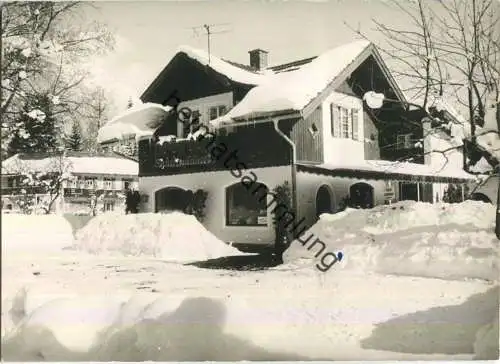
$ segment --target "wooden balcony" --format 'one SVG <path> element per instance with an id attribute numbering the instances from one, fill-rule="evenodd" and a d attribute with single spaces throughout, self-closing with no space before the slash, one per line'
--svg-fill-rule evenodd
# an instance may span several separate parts
<path id="1" fill-rule="evenodd" d="M 235 132 L 228 135 L 217 135 L 211 138 L 205 138 L 201 140 L 179 140 L 174 142 L 154 143 L 150 140 L 143 140 L 139 142 L 139 176 L 173 175 L 179 174 L 226 170 L 231 170 L 237 162 L 242 163 L 249 169 L 254 168 L 288 165 L 292 162 L 292 148 L 285 139 L 275 131 L 272 125 L 241 127 Z"/>

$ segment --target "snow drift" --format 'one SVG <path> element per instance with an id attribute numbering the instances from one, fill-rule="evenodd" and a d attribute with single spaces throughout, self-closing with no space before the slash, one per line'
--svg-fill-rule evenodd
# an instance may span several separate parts
<path id="1" fill-rule="evenodd" d="M 2 339 L 2 360 L 11 361 L 212 361 L 270 360 L 295 361 L 315 360 L 408 359 L 433 360 L 471 358 L 476 331 L 490 314 L 495 302 L 491 297 L 498 294 L 498 288 L 488 290 L 463 282 L 431 280 L 403 280 L 399 277 L 386 277 L 382 280 L 367 276 L 341 281 L 319 290 L 310 279 L 302 281 L 301 291 L 295 284 L 296 276 L 279 289 L 280 295 L 270 295 L 269 291 L 276 288 L 276 280 L 250 291 L 240 290 L 229 295 L 224 290 L 158 294 L 149 293 L 131 294 L 118 292 L 60 296 L 48 301 L 25 314 L 19 324 Z M 382 351 L 384 346 L 403 345 L 410 346 L 408 353 L 422 353 L 422 347 L 411 348 L 413 341 L 419 341 L 422 346 L 433 346 L 434 351 L 414 357 L 396 352 Z M 386 334 L 388 329 L 394 334 L 381 337 L 376 333 L 378 344 L 367 352 L 360 349 L 360 339 L 373 340 L 374 330 Z M 281 284 L 287 276 L 275 273 Z M 490 352 L 485 354 L 487 359 L 494 359 Z M 406 320 L 420 320 L 411 325 Z M 422 289 L 427 289 L 428 295 L 422 295 Z M 303 295 L 304 289 L 310 289 L 309 294 Z M 334 294 L 337 290 L 346 294 Z"/>
<path id="2" fill-rule="evenodd" d="M 241 253 L 218 239 L 203 227 L 194 216 L 176 212 L 165 214 L 156 214 L 152 213 L 121 215 L 101 215 L 93 219 L 76 234 L 75 248 L 89 252 L 93 254 L 108 253 L 124 256 L 147 256 L 172 261 L 186 262 L 216 258 L 224 256 L 237 255 Z"/>
<path id="3" fill-rule="evenodd" d="M 256 346 L 227 330 L 228 318 L 228 298 L 215 296 L 192 297 L 181 295 L 160 296 L 156 295 L 132 295 L 128 297 L 102 294 L 83 297 L 64 297 L 50 301 L 36 309 L 2 340 L 2 356 L 3 360 L 42 361 L 210 361 L 271 360 L 295 360 L 305 359 L 297 355 L 274 353 Z M 245 302 L 237 302 L 240 307 Z M 230 326 L 238 326 L 236 321 Z"/>
<path id="4" fill-rule="evenodd" d="M 73 243 L 73 230 L 71 225 L 63 216 L 55 215 L 33 215 L 11 214 L 2 214 L 2 252 L 7 255 L 15 254 L 25 257 L 29 257 L 45 255 L 51 255 L 69 246 Z"/>
<path id="5" fill-rule="evenodd" d="M 340 269 L 345 270 L 374 271 L 379 273 L 455 279 L 474 278 L 493 280 L 498 279 L 498 252 L 499 242 L 494 234 L 495 209 L 493 205 L 475 201 L 468 201 L 458 204 L 431 204 L 405 201 L 389 206 L 379 206 L 369 210 L 356 210 L 350 209 L 334 215 L 322 215 L 319 221 L 301 237 L 304 241 L 312 234 L 322 240 L 330 252 L 343 251 L 344 259 L 328 272 Z M 314 257 L 319 248 L 307 249 L 308 245 L 304 246 L 296 239 L 284 255 L 284 261 L 289 264 L 307 264 L 311 260 L 321 259 L 322 256 Z"/>

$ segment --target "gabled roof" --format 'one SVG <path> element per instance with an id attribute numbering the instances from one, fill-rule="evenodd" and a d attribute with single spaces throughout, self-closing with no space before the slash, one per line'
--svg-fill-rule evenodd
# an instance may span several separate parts
<path id="1" fill-rule="evenodd" d="M 269 67 L 261 71 L 257 71 L 248 66 L 209 55 L 205 52 L 188 46 L 181 46 L 176 55 L 156 78 L 142 95 L 141 99 L 153 92 L 167 75 L 169 68 L 175 58 L 182 54 L 197 64 L 210 69 L 224 78 L 237 84 L 248 85 L 250 89 L 239 103 L 226 115 L 212 121 L 213 125 L 243 120 L 253 120 L 258 118 L 289 114 L 305 117 L 318 107 L 321 102 L 369 57 L 373 57 L 400 101 L 406 101 L 405 96 L 388 70 L 382 58 L 374 45 L 367 41 L 362 40 L 346 44 L 332 49 L 321 55 L 274 66 Z"/>
<path id="2" fill-rule="evenodd" d="M 2 174 L 10 175 L 14 175 L 26 172 L 45 173 L 52 172 L 64 172 L 75 174 L 85 174 L 89 175 L 94 174 L 107 175 L 138 176 L 138 163 L 127 158 L 120 157 L 115 154 L 105 153 L 97 153 L 93 154 L 81 152 L 69 152 L 64 158 L 58 156 L 43 154 L 17 154 L 9 158 L 2 162 Z"/>
<path id="3" fill-rule="evenodd" d="M 294 113 L 304 117 L 308 115 L 353 72 L 370 56 L 374 58 L 398 97 L 404 102 L 405 96 L 389 72 L 380 55 L 373 44 L 364 40 L 354 42 L 337 47 L 319 56 L 268 68 L 267 74 L 261 82 L 249 91 L 245 97 L 228 113 L 222 117 L 211 121 L 215 125 L 222 123 L 229 123 L 233 120 L 253 120 L 259 118 Z"/>

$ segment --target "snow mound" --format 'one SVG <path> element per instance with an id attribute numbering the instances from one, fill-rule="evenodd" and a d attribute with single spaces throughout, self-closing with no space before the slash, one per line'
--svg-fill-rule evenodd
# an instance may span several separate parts
<path id="1" fill-rule="evenodd" d="M 39 257 L 43 255 L 51 255 L 73 244 L 73 230 L 71 225 L 63 216 L 57 215 L 35 215 L 13 214 L 2 214 L 2 220 L 1 224 L 2 228 L 2 252 L 7 255 L 19 255 L 27 258 L 31 256 Z"/>
<path id="2" fill-rule="evenodd" d="M 326 252 L 342 252 L 344 256 L 341 262 L 337 262 L 334 269 L 368 271 L 386 274 L 408 275 L 449 279 L 473 278 L 491 280 L 498 280 L 498 254 L 499 242 L 494 233 L 495 209 L 493 205 L 470 200 L 460 204 L 434 204 L 405 201 L 389 206 L 379 206 L 369 210 L 358 210 L 350 209 L 334 215 L 322 215 L 320 219 L 300 240 L 306 241 L 311 234 L 323 241 L 326 247 L 323 253 L 315 258 L 312 254 L 317 254 L 319 247 L 311 247 L 313 239 L 306 245 L 295 239 L 284 255 L 285 263 L 296 265 L 299 261 L 307 266 L 312 259 L 316 264 Z"/>
<path id="3" fill-rule="evenodd" d="M 76 234 L 75 248 L 89 252 L 93 254 L 108 253 L 130 256 L 148 256 L 171 261 L 185 262 L 210 259 L 225 256 L 242 254 L 218 239 L 203 227 L 194 216 L 176 212 L 165 214 L 156 214 L 152 213 L 123 215 L 101 215 L 93 219 Z"/>
<path id="4" fill-rule="evenodd" d="M 99 294 L 82 297 L 67 297 L 55 299 L 37 308 L 25 317 L 23 321 L 2 340 L 2 356 L 4 360 L 27 361 L 203 361 L 278 360 L 289 360 L 285 353 L 278 357 L 273 353 L 246 342 L 237 336 L 227 332 L 227 298 L 215 296 L 190 297 L 182 295 L 161 296 L 157 295 L 132 295 L 131 297 Z"/>

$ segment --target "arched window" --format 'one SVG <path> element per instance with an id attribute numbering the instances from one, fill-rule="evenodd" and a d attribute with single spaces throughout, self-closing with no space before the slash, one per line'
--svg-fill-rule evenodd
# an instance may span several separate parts
<path id="1" fill-rule="evenodd" d="M 252 185 L 252 187 L 249 191 L 246 186 L 241 183 L 236 183 L 226 188 L 226 225 L 231 226 L 268 226 L 267 211 L 267 201 L 268 187 L 260 183 Z"/>

